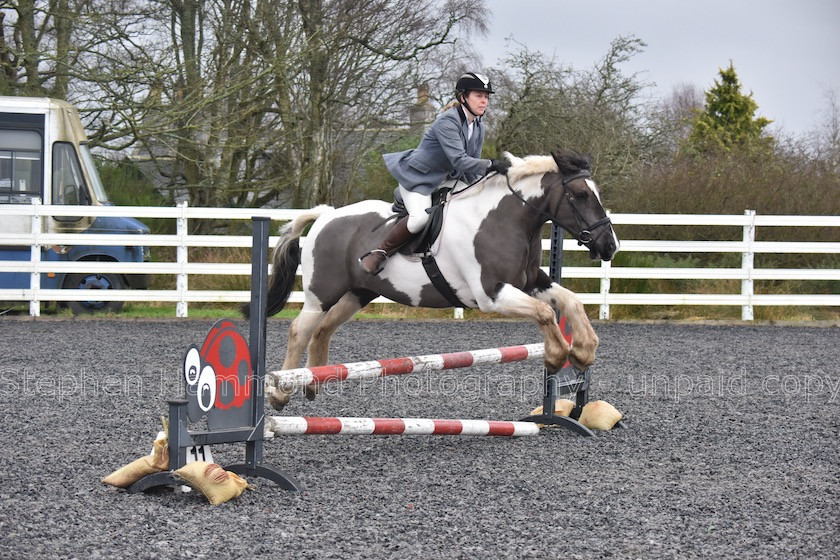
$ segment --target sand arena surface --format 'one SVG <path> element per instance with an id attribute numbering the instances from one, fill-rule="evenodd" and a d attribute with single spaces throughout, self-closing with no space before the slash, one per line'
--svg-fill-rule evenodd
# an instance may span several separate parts
<path id="1" fill-rule="evenodd" d="M 75 320 L 0 318 L 5 351 L 0 367 L 0 405 L 3 411 L 0 506 L 0 556 L 7 558 L 432 558 L 635 557 L 837 558 L 840 554 L 840 369 L 837 358 L 840 329 L 833 327 L 596 323 L 602 346 L 593 369 L 592 399 L 606 399 L 624 413 L 628 427 L 587 439 L 562 431 L 531 438 L 319 436 L 277 438 L 266 443 L 266 462 L 290 473 L 307 487 L 303 495 L 293 495 L 257 478 L 256 490 L 215 508 L 199 495 L 164 491 L 132 496 L 100 484 L 102 476 L 149 451 L 166 409 L 165 399 L 182 395 L 179 374 L 187 345 L 202 342 L 211 324 L 205 321 Z M 329 385 L 313 403 L 296 394 L 284 414 L 297 415 L 518 419 L 540 403 L 542 374 L 537 364 L 526 362 L 401 376 L 363 383 Z M 463 322 L 355 321 L 341 327 L 335 338 L 331 361 L 346 362 L 541 342 L 536 327 L 525 321 Z M 271 321 L 268 328 L 268 369 L 280 368 L 288 321 Z M 242 446 L 213 447 L 218 462 L 240 461 Z M 247 338 L 247 323 L 238 322 Z"/>

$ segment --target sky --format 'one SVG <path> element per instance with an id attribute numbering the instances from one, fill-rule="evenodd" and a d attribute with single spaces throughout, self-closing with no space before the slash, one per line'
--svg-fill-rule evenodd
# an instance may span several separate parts
<path id="1" fill-rule="evenodd" d="M 700 92 L 710 89 L 719 75 L 719 70 L 733 63 L 744 93 L 751 93 L 759 108 L 756 114 L 774 120 L 768 130 L 781 129 L 800 136 L 820 127 L 829 108 L 828 93 L 833 91 L 840 104 L 840 0 L 485 0 L 492 13 L 487 37 L 473 39 L 488 67 L 498 67 L 508 48 L 507 40 L 511 38 L 533 50 L 555 57 L 560 64 L 582 70 L 591 69 L 608 51 L 611 42 L 618 37 L 633 35 L 648 45 L 621 68 L 627 74 L 639 73 L 640 80 L 655 83 L 649 94 L 666 100 L 680 84 L 693 84 Z"/>

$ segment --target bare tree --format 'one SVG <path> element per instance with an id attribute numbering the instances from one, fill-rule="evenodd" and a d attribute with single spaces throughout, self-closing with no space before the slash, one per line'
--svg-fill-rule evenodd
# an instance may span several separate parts
<path id="1" fill-rule="evenodd" d="M 821 125 L 815 130 L 810 142 L 815 158 L 824 163 L 826 171 L 840 176 L 840 103 L 836 90 L 830 89 L 825 92 L 827 105 L 822 114 Z"/>
<path id="2" fill-rule="evenodd" d="M 686 141 L 691 132 L 694 118 L 698 112 L 702 111 L 704 103 L 703 92 L 695 84 L 683 83 L 673 87 L 670 96 L 654 106 L 649 119 L 649 125 L 657 138 L 661 140 L 661 148 L 664 153 L 675 154 L 680 145 Z"/>
<path id="3" fill-rule="evenodd" d="M 626 76 L 620 66 L 643 48 L 645 43 L 633 37 L 621 37 L 612 42 L 606 55 L 589 70 L 576 70 L 538 52 L 532 52 L 523 46 L 505 60 L 511 71 L 499 96 L 499 109 L 503 114 L 496 127 L 497 148 L 522 154 L 545 153 L 562 145 L 593 154 L 599 180 L 605 188 L 620 183 L 633 169 L 651 141 L 645 122 L 644 101 L 641 94 L 647 86 L 635 75 Z"/>
<path id="4" fill-rule="evenodd" d="M 401 120 L 411 102 L 422 60 L 440 46 L 455 41 L 457 29 L 480 1 L 450 2 L 395 0 L 363 3 L 347 0 L 308 0 L 281 2 L 162 0 L 156 5 L 154 40 L 168 36 L 169 54 L 149 41 L 130 50 L 140 60 L 135 73 L 149 97 L 137 101 L 126 88 L 133 80 L 105 86 L 114 107 L 96 116 L 96 121 L 111 123 L 97 140 L 112 148 L 124 140 L 140 144 L 173 189 L 186 191 L 192 204 L 254 206 L 269 204 L 300 206 L 347 201 L 348 192 L 335 186 L 336 171 L 352 168 L 375 142 L 380 130 Z M 121 72 L 120 57 L 108 57 L 107 73 Z"/>
<path id="5" fill-rule="evenodd" d="M 0 35 L 1 85 L 7 93 L 64 96 L 78 105 L 91 132 L 91 141 L 100 148 L 146 160 L 162 178 L 161 186 L 175 197 L 187 197 L 193 205 L 224 206 L 303 205 L 345 201 L 352 193 L 335 183 L 337 172 L 344 182 L 375 143 L 381 131 L 404 123 L 417 86 L 440 74 L 426 63 L 434 54 L 466 33 L 485 30 L 483 0 L 377 0 L 362 3 L 351 0 L 18 0 L 2 13 L 5 21 L 13 20 L 14 33 Z"/>

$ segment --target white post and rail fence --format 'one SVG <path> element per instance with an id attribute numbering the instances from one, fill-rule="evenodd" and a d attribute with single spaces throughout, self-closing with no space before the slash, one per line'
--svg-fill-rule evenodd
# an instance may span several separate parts
<path id="1" fill-rule="evenodd" d="M 96 300 L 110 301 L 175 303 L 177 317 L 187 317 L 190 302 L 246 302 L 251 297 L 248 290 L 222 290 L 190 289 L 189 277 L 201 275 L 228 276 L 249 276 L 251 271 L 249 262 L 190 262 L 189 248 L 248 248 L 251 244 L 251 235 L 194 235 L 189 233 L 191 220 L 249 220 L 254 216 L 265 216 L 277 221 L 292 220 L 304 210 L 288 209 L 248 209 L 177 207 L 126 207 L 48 206 L 35 203 L 31 205 L 0 206 L 0 220 L 11 214 L 31 216 L 32 232 L 22 234 L 1 234 L 0 246 L 31 247 L 30 261 L 0 261 L 0 273 L 21 272 L 31 274 L 30 288 L 26 289 L 0 289 L 0 302 L 29 302 L 31 316 L 39 315 L 41 302 L 91 300 L 90 290 L 41 289 L 41 275 L 79 273 L 173 275 L 175 289 L 121 290 L 96 291 Z M 793 228 L 792 237 L 799 228 L 833 228 L 831 239 L 840 239 L 840 216 L 759 215 L 748 209 L 743 215 L 610 214 L 621 240 L 621 251 L 654 254 L 741 254 L 740 266 L 718 268 L 634 267 L 616 266 L 609 262 L 594 263 L 590 266 L 563 266 L 563 279 L 598 279 L 601 287 L 597 293 L 577 293 L 584 305 L 598 305 L 600 319 L 609 319 L 612 305 L 697 306 L 740 306 L 743 320 L 752 321 L 754 306 L 785 306 L 840 307 L 840 288 L 821 293 L 755 293 L 755 282 L 780 280 L 808 282 L 813 281 L 840 282 L 840 259 L 823 259 L 836 268 L 755 268 L 755 254 L 840 255 L 840 241 L 761 241 L 761 228 Z M 122 216 L 171 219 L 177 224 L 175 235 L 130 235 L 44 233 L 43 219 L 57 215 Z M 75 245 L 151 246 L 152 262 L 136 263 L 98 262 L 49 262 L 41 260 L 42 249 Z M 631 293 L 611 291 L 611 281 L 622 279 L 701 280 L 740 280 L 740 290 L 735 293 Z M 696 226 L 708 228 L 739 227 L 743 234 L 731 240 L 703 241 L 678 239 L 685 228 Z M 672 226 L 668 239 L 622 239 L 622 226 Z M 155 261 L 155 248 L 175 247 L 173 262 Z M 563 252 L 584 250 L 574 240 L 564 239 Z M 289 302 L 302 303 L 303 293 L 295 290 Z M 542 247 L 547 251 L 551 240 L 545 238 Z M 386 298 L 378 298 L 374 303 L 389 303 Z M 269 242 L 274 245 L 278 238 L 272 237 Z"/>

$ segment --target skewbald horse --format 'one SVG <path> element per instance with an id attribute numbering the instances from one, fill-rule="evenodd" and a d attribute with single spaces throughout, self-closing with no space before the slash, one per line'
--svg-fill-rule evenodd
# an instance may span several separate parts
<path id="1" fill-rule="evenodd" d="M 594 362 L 598 339 L 576 294 L 552 281 L 541 269 L 541 228 L 547 220 L 555 223 L 588 248 L 592 259 L 612 260 L 620 245 L 590 173 L 590 161 L 571 150 L 544 156 L 520 158 L 505 154 L 512 164 L 506 176 L 493 173 L 467 189 L 454 190 L 447 201 L 442 229 L 432 249 L 439 268 L 460 301 L 470 308 L 533 320 L 542 332 L 545 345 L 545 364 L 549 371 L 557 371 L 568 359 L 580 370 Z M 302 265 L 302 287 L 306 297 L 301 312 L 291 324 L 283 370 L 299 367 L 305 348 L 307 352 L 307 367 L 327 364 L 330 340 L 337 328 L 379 295 L 412 307 L 447 308 L 453 305 L 433 286 L 418 256 L 393 254 L 377 276 L 366 275 L 356 260 L 381 241 L 388 227 L 377 227 L 393 214 L 390 202 L 369 200 L 339 208 L 322 205 L 311 209 L 284 226 L 273 256 L 273 271 L 269 281 L 267 314 L 274 315 L 284 307 L 295 283 L 297 266 Z M 268 401 L 279 410 L 289 401 L 291 389 L 268 388 Z M 573 346 L 568 345 L 556 323 L 555 311 L 565 315 L 574 335 Z M 317 388 L 305 388 L 308 398 L 314 398 Z M 301 246 L 300 238 L 311 225 Z"/>

